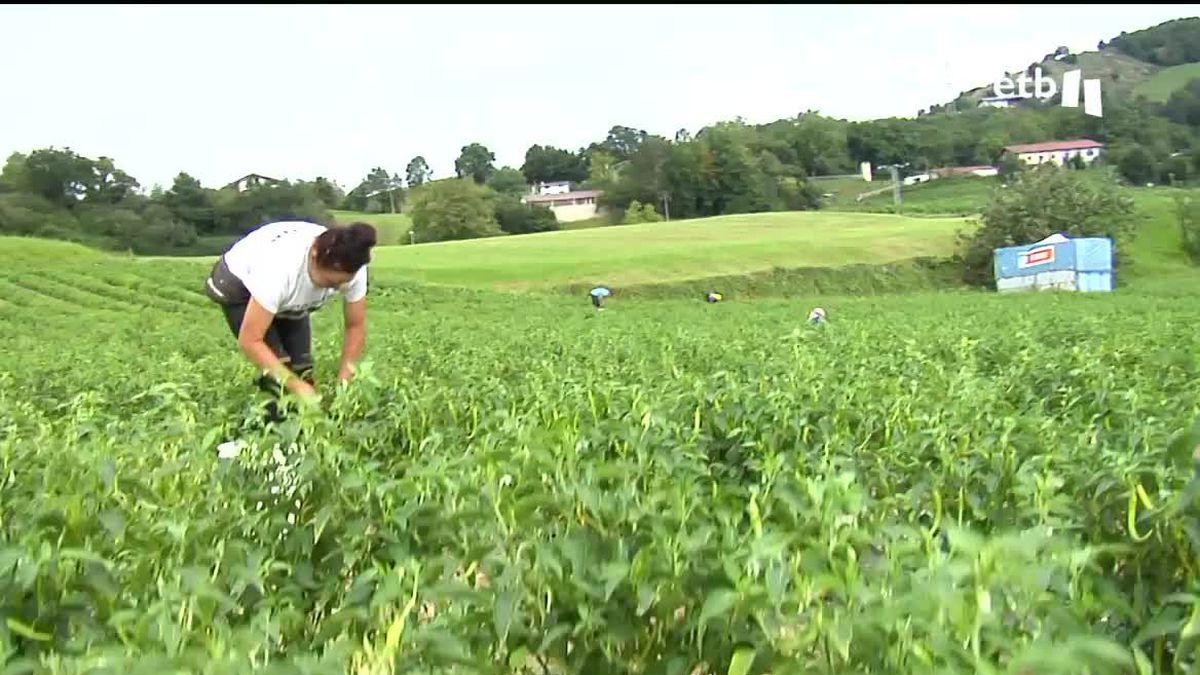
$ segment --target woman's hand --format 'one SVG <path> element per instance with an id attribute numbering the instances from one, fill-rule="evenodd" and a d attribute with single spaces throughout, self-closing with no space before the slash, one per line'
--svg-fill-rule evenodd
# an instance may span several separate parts
<path id="1" fill-rule="evenodd" d="M 318 406 L 321 401 L 321 396 L 311 384 L 295 376 L 288 379 L 287 385 L 290 391 L 295 395 L 305 404 L 313 406 Z"/>

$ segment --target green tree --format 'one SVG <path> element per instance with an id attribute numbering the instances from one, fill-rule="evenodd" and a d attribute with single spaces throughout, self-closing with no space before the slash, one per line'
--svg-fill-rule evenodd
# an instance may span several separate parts
<path id="1" fill-rule="evenodd" d="M 332 216 L 311 185 L 302 183 L 293 184 L 287 181 L 278 183 L 258 186 L 239 193 L 232 189 L 223 189 L 212 195 L 212 202 L 218 231 L 222 233 L 240 234 L 266 223 L 277 220 L 301 220 L 332 225 Z"/>
<path id="2" fill-rule="evenodd" d="M 712 158 L 711 185 L 713 215 L 722 214 L 762 212 L 772 210 L 769 198 L 765 191 L 767 182 L 762 170 L 753 156 L 748 143 L 749 138 L 748 129 L 741 124 L 722 124 L 706 130 L 701 141 L 707 146 Z"/>
<path id="3" fill-rule="evenodd" d="M 457 178 L 428 183 L 413 191 L 410 211 L 416 236 L 421 242 L 467 239 L 494 236 L 502 233 L 495 217 L 494 192 L 468 178 Z"/>
<path id="4" fill-rule="evenodd" d="M 1113 239 L 1118 256 L 1133 232 L 1133 203 L 1112 175 L 1101 181 L 1085 178 L 1079 173 L 1048 164 L 1020 173 L 1006 190 L 997 190 L 983 214 L 981 227 L 969 235 L 960 235 L 963 278 L 969 283 L 984 286 L 993 286 L 993 257 L 995 249 L 1009 246 L 1029 244 L 1056 233 L 1072 236 L 1103 236 Z"/>
<path id="5" fill-rule="evenodd" d="M 654 209 L 653 205 L 648 203 L 644 204 L 634 199 L 628 206 L 621 224 L 633 224 L 659 222 L 664 218 Z"/>
<path id="6" fill-rule="evenodd" d="M 1154 158 L 1148 150 L 1139 144 L 1122 148 L 1113 152 L 1117 157 L 1117 166 L 1122 176 L 1135 185 L 1141 185 L 1153 180 L 1156 174 L 1156 167 Z"/>
<path id="7" fill-rule="evenodd" d="M 28 156 L 13 152 L 0 175 L 0 180 L 14 191 L 35 194 L 59 206 L 70 207 L 79 203 L 87 193 L 88 186 L 94 186 L 96 178 L 93 161 L 78 155 L 68 148 L 61 150 L 53 148 L 33 150 Z"/>
<path id="8" fill-rule="evenodd" d="M 520 170 L 528 183 L 561 181 L 582 182 L 588 178 L 588 166 L 585 158 L 570 151 L 549 146 L 533 145 L 526 151 L 524 163 Z"/>
<path id="9" fill-rule="evenodd" d="M 171 212 L 161 205 L 151 204 L 140 213 L 143 225 L 139 236 L 125 246 L 135 253 L 143 255 L 152 254 L 166 254 L 186 249 L 197 241 L 197 232 L 188 224 L 172 217 Z"/>
<path id="10" fill-rule="evenodd" d="M 455 162 L 456 175 L 460 178 L 469 177 L 473 179 L 476 184 L 483 185 L 495 170 L 494 164 L 495 154 L 480 143 L 472 143 L 461 148 L 461 154 Z"/>
<path id="11" fill-rule="evenodd" d="M 91 164 L 90 169 L 91 176 L 84 186 L 84 199 L 90 202 L 114 205 L 120 203 L 135 194 L 140 186 L 138 181 L 123 171 L 116 168 L 113 160 L 107 157 L 101 157 L 96 161 L 85 160 Z"/>
<path id="12" fill-rule="evenodd" d="M 1158 180 L 1161 184 L 1170 185 L 1174 185 L 1178 183 L 1186 182 L 1192 174 L 1193 163 L 1190 157 L 1186 154 L 1178 154 L 1168 158 L 1160 164 Z"/>
<path id="13" fill-rule="evenodd" d="M 491 174 L 487 181 L 487 185 L 501 195 L 512 197 L 520 197 L 528 192 L 528 186 L 526 182 L 526 175 L 521 171 L 508 167 L 504 167 Z"/>
<path id="14" fill-rule="evenodd" d="M 406 183 L 409 189 L 418 187 L 429 181 L 431 173 L 430 168 L 424 157 L 418 155 L 409 162 L 406 168 Z"/>
<path id="15" fill-rule="evenodd" d="M 523 234 L 559 230 L 560 226 L 553 211 L 545 206 L 524 204 L 515 199 L 509 198 L 501 198 L 496 205 L 496 218 L 501 229 L 508 234 Z"/>
<path id="16" fill-rule="evenodd" d="M 403 183 L 401 178 L 397 175 L 392 175 L 385 169 L 381 167 L 374 167 L 359 185 L 349 193 L 343 201 L 343 207 L 348 210 L 360 211 L 374 213 L 393 213 L 399 211 Z"/>
<path id="17" fill-rule="evenodd" d="M 613 155 L 616 160 L 621 161 L 631 158 L 641 145 L 650 135 L 645 131 L 615 124 L 609 131 L 604 142 L 600 144 L 601 148 Z"/>
<path id="18" fill-rule="evenodd" d="M 174 218 L 190 225 L 199 233 L 205 235 L 212 234 L 218 231 L 218 222 L 213 204 L 213 191 L 203 188 L 198 180 L 186 173 L 181 172 L 175 178 L 170 189 L 163 193 L 157 201 L 167 208 Z"/>
<path id="19" fill-rule="evenodd" d="M 40 236 L 51 238 L 69 238 L 80 230 L 73 215 L 63 207 L 57 205 L 37 194 L 12 191 L 0 195 L 0 233 L 5 235 Z"/>
<path id="20" fill-rule="evenodd" d="M 604 150 L 598 148 L 590 151 L 588 164 L 589 168 L 585 184 L 588 188 L 602 190 L 610 189 L 615 184 L 619 177 L 618 162 L 612 154 Z"/>
<path id="21" fill-rule="evenodd" d="M 325 204 L 327 208 L 334 208 L 344 200 L 345 196 L 343 192 L 336 184 L 324 177 L 318 177 L 312 182 L 312 187 L 318 198 Z"/>
<path id="22" fill-rule="evenodd" d="M 998 174 L 1006 179 L 1013 177 L 1022 171 L 1026 168 L 1024 163 L 1015 153 L 1006 153 L 1002 158 L 999 164 Z"/>

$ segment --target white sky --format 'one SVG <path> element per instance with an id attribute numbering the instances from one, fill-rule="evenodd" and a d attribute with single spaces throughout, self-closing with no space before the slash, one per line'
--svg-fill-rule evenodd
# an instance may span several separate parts
<path id="1" fill-rule="evenodd" d="M 0 157 L 41 147 L 69 147 L 86 156 L 108 155 L 146 187 L 169 182 L 182 169 L 214 188 L 252 171 L 279 178 L 310 179 L 322 174 L 351 189 L 376 165 L 401 174 L 413 155 L 425 155 L 436 178 L 451 175 L 460 147 L 477 140 L 494 151 L 499 165 L 521 166 L 526 148 L 536 142 L 574 150 L 603 138 L 612 125 L 621 124 L 672 137 L 674 132 L 740 116 L 756 124 L 811 110 L 854 120 L 909 115 L 1027 65 L 1062 44 L 1074 51 L 1095 50 L 1096 42 L 1172 19 L 1200 15 L 1200 5 L 1087 5 L 998 6 L 844 5 L 637 6 L 633 5 L 385 6 L 344 5 L 0 6 Z"/>

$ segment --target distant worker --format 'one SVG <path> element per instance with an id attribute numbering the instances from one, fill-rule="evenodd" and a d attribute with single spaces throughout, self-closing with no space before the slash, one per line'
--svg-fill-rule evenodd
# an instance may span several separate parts
<path id="1" fill-rule="evenodd" d="M 599 312 L 603 309 L 602 305 L 603 299 L 611 295 L 611 291 L 605 287 L 601 286 L 592 289 L 589 294 L 593 305 Z"/>
<path id="2" fill-rule="evenodd" d="M 713 291 L 709 291 L 706 296 L 706 302 L 711 303 L 715 303 L 719 302 L 723 300 L 723 295 L 717 292 Z"/>
<path id="3" fill-rule="evenodd" d="M 826 317 L 826 311 L 819 307 L 812 310 L 809 315 L 809 321 L 810 325 L 820 325 L 825 323 Z"/>
<path id="4" fill-rule="evenodd" d="M 344 340 L 338 380 L 349 382 L 365 345 L 366 327 L 367 264 L 376 241 L 376 230 L 366 223 L 330 228 L 304 221 L 283 221 L 266 224 L 241 238 L 219 259 L 205 283 L 206 295 L 220 306 L 243 354 L 262 371 L 256 385 L 277 399 L 286 389 L 308 404 L 320 401 L 313 374 L 311 314 L 340 292 L 344 295 Z M 268 406 L 271 421 L 280 419 L 275 399 Z"/>

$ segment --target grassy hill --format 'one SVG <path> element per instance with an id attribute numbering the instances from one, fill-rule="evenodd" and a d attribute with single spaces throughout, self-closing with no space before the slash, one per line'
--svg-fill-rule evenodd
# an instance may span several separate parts
<path id="1" fill-rule="evenodd" d="M 431 283 L 512 289 L 550 288 L 579 283 L 604 283 L 616 287 L 766 271 L 777 268 L 826 267 L 857 264 L 877 264 L 945 254 L 952 248 L 956 232 L 969 224 L 961 218 L 914 218 L 884 214 L 817 212 L 778 212 L 690 220 L 384 248 L 376 256 L 378 268 L 407 279 Z"/>
<path id="2" fill-rule="evenodd" d="M 1099 79 L 1106 96 L 1121 98 L 1142 95 L 1153 101 L 1165 101 L 1171 93 L 1182 86 L 1190 79 L 1200 75 L 1200 63 L 1185 63 L 1177 65 L 1159 60 L 1162 56 L 1178 57 L 1182 53 L 1180 40 L 1195 42 L 1192 36 L 1200 27 L 1200 23 L 1193 18 L 1167 22 L 1128 34 L 1112 42 L 1103 50 L 1082 52 L 1057 60 L 1051 55 L 1040 55 L 1031 59 L 1030 65 L 1037 64 L 1045 74 L 1061 84 L 1063 72 L 1079 69 L 1087 79 Z M 982 97 L 994 95 L 990 81 L 963 92 L 959 109 L 976 107 Z M 1171 46 L 1154 49 L 1144 45 L 1160 43 Z M 1007 74 L 1015 79 L 1019 71 Z M 1190 52 L 1184 60 L 1189 60 L 1194 52 Z"/>
<path id="3" fill-rule="evenodd" d="M 1138 84 L 1134 89 L 1134 94 L 1143 96 L 1152 101 L 1159 102 L 1166 102 L 1173 92 L 1181 88 L 1192 79 L 1200 77 L 1200 63 L 1188 63 L 1162 69 L 1148 79 Z"/>
<path id="4" fill-rule="evenodd" d="M 1056 84 L 1061 84 L 1063 72 L 1079 69 L 1087 79 L 1100 79 L 1102 89 L 1107 95 L 1119 97 L 1130 97 L 1166 69 L 1139 60 L 1114 50 L 1106 50 L 1098 52 L 1093 51 L 1076 54 L 1074 63 L 1064 60 L 1045 59 L 1036 61 L 1044 76 L 1053 79 Z M 983 97 L 994 95 L 992 82 L 990 82 L 962 93 L 967 108 L 975 108 Z M 1007 73 L 1015 81 L 1021 71 Z M 1031 82 L 1028 86 L 1031 91 L 1034 86 Z M 1030 105 L 1037 103 L 1031 99 Z"/>

